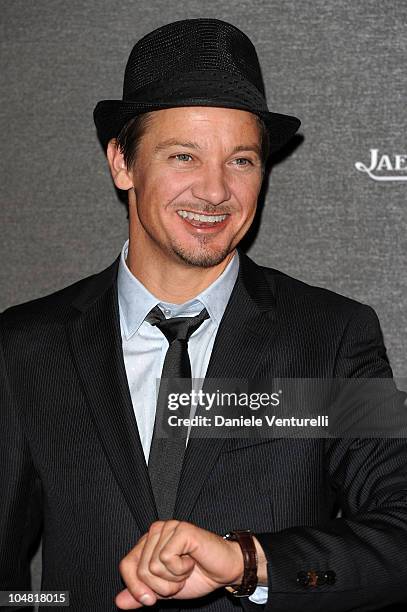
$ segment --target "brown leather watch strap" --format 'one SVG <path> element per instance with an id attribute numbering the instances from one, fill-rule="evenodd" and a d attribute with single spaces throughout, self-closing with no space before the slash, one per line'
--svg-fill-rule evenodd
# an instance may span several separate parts
<path id="1" fill-rule="evenodd" d="M 235 530 L 229 532 L 222 537 L 226 540 L 235 541 L 239 543 L 242 551 L 244 563 L 244 569 L 242 583 L 239 585 L 232 585 L 225 587 L 231 594 L 237 597 L 249 597 L 255 590 L 258 583 L 257 569 L 258 559 L 252 532 L 249 530 Z"/>

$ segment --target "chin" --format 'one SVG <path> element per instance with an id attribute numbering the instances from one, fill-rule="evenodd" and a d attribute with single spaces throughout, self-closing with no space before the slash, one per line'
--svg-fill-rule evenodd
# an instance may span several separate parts
<path id="1" fill-rule="evenodd" d="M 222 263 L 231 252 L 234 249 L 230 247 L 218 248 L 211 248 L 202 246 L 194 249 L 185 247 L 180 245 L 173 245 L 173 251 L 180 260 L 187 265 L 205 268 L 213 267 Z"/>

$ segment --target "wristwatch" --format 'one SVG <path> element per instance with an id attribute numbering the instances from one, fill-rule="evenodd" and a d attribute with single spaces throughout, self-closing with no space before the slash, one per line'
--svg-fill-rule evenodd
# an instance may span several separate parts
<path id="1" fill-rule="evenodd" d="M 257 567 L 258 563 L 257 554 L 252 532 L 249 530 L 235 530 L 227 533 L 222 537 L 226 540 L 238 542 L 242 551 L 244 563 L 244 569 L 242 581 L 241 585 L 235 585 L 225 586 L 226 590 L 236 597 L 247 597 L 253 594 L 258 584 Z"/>

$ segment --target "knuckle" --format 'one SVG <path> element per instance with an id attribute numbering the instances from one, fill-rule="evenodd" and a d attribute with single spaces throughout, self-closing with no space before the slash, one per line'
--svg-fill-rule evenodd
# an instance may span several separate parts
<path id="1" fill-rule="evenodd" d="M 170 551 L 163 549 L 162 549 L 159 554 L 159 558 L 161 562 L 166 563 L 167 563 L 171 560 L 173 555 L 172 554 Z"/>
<path id="2" fill-rule="evenodd" d="M 166 527 L 170 528 L 168 529 L 173 529 L 177 527 L 179 524 L 181 522 L 175 519 L 171 519 L 166 522 Z"/>
<path id="3" fill-rule="evenodd" d="M 158 575 L 162 570 L 162 565 L 156 560 L 152 560 L 149 565 L 149 569 L 152 574 Z"/>
<path id="4" fill-rule="evenodd" d="M 184 521 L 179 521 L 177 527 L 177 529 L 187 530 L 190 526 L 190 524 L 188 522 Z"/>
<path id="5" fill-rule="evenodd" d="M 164 524 L 164 521 L 155 521 L 150 525 L 149 532 L 151 534 L 155 534 L 160 532 L 161 531 Z"/>
<path id="6" fill-rule="evenodd" d="M 126 573 L 128 569 L 129 565 L 129 560 L 125 556 L 119 563 L 119 570 L 121 574 Z"/>
<path id="7" fill-rule="evenodd" d="M 186 521 L 179 521 L 175 531 L 181 531 L 185 533 L 191 533 L 196 529 L 195 525 Z"/>

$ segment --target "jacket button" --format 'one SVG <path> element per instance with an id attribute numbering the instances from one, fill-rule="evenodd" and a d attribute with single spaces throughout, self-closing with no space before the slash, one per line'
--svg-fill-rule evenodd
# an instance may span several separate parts
<path id="1" fill-rule="evenodd" d="M 307 572 L 305 571 L 301 571 L 297 573 L 297 584 L 298 584 L 304 587 L 315 587 L 325 585 L 331 585 L 335 584 L 336 580 L 336 574 L 333 570 L 329 570 L 322 572 L 317 572 L 312 570 Z"/>
<path id="2" fill-rule="evenodd" d="M 331 585 L 335 584 L 336 580 L 336 574 L 334 571 L 330 570 L 329 570 L 324 573 L 324 576 L 326 584 Z"/>
<path id="3" fill-rule="evenodd" d="M 309 582 L 309 580 L 308 573 L 304 571 L 301 571 L 297 573 L 297 583 L 302 586 L 308 586 Z"/>

